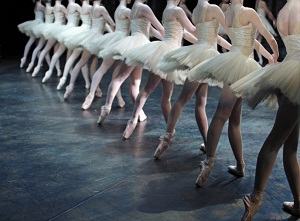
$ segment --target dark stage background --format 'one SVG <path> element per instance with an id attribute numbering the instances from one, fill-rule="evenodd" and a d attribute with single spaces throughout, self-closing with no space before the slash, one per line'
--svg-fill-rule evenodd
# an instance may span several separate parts
<path id="1" fill-rule="evenodd" d="M 2 3 L 1 10 L 2 11 L 1 16 L 0 51 L 0 56 L 2 59 L 5 58 L 17 57 L 21 58 L 26 43 L 28 39 L 28 37 L 18 31 L 17 25 L 25 21 L 34 19 L 34 12 L 33 14 L 34 3 L 30 0 L 18 0 L 16 1 L 6 1 Z M 159 20 L 161 20 L 162 12 L 166 4 L 166 0 L 148 0 L 148 4 L 153 10 Z M 276 16 L 281 7 L 285 4 L 286 0 L 265 0 L 273 14 Z M 118 4 L 119 0 L 103 0 L 103 4 L 104 4 L 113 18 L 114 11 Z M 192 11 L 196 4 L 198 0 L 187 0 L 186 3 L 189 9 Z M 254 7 L 255 0 L 245 0 L 243 5 L 250 7 Z M 219 4 L 220 0 L 211 0 L 210 3 Z M 63 5 L 67 5 L 68 1 L 66 0 L 62 0 Z M 282 44 L 279 37 L 277 38 L 282 48 Z M 281 55 L 284 55 L 284 47 L 282 51 Z M 80 4 L 80 1 L 75 1 Z"/>

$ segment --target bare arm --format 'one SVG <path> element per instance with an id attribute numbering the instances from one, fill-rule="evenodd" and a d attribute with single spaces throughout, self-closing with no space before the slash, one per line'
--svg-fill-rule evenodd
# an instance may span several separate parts
<path id="1" fill-rule="evenodd" d="M 216 19 L 219 24 L 224 28 L 227 33 L 228 31 L 228 27 L 225 22 L 225 16 L 223 12 L 220 8 L 221 7 L 219 7 L 215 5 L 211 5 L 208 10 L 208 13 L 214 16 L 211 17 L 215 19 Z"/>
<path id="2" fill-rule="evenodd" d="M 231 44 L 222 37 L 218 35 L 217 40 L 217 44 L 218 44 L 224 48 L 228 50 L 232 49 L 231 48 Z"/>
<path id="3" fill-rule="evenodd" d="M 264 37 L 270 46 L 272 50 L 274 59 L 276 62 L 279 56 L 278 45 L 275 39 L 271 33 L 270 35 L 270 33 L 262 23 L 258 15 L 254 10 L 249 8 L 250 9 L 245 10 L 245 16 L 243 16 L 243 22 L 246 23 L 245 19 L 252 23 L 260 34 Z M 241 18 L 241 22 L 242 24 L 242 20 Z"/>
<path id="4" fill-rule="evenodd" d="M 254 49 L 264 56 L 268 61 L 269 64 L 273 64 L 275 61 L 273 56 L 263 47 L 259 41 L 255 40 L 254 45 Z"/>
<path id="5" fill-rule="evenodd" d="M 101 10 L 102 14 L 102 15 L 107 22 L 112 28 L 114 31 L 115 25 L 115 23 L 105 8 L 103 6 L 102 12 Z"/>
<path id="6" fill-rule="evenodd" d="M 265 2 L 261 2 L 261 5 L 260 5 L 265 11 L 267 15 L 272 21 L 274 27 L 276 27 L 276 20 L 272 13 L 267 6 L 267 4 Z"/>
<path id="7" fill-rule="evenodd" d="M 191 22 L 188 18 L 183 10 L 184 9 L 182 9 L 178 7 L 174 13 L 176 18 L 186 30 L 190 32 L 195 35 L 196 28 Z"/>
<path id="8" fill-rule="evenodd" d="M 192 34 L 186 30 L 184 28 L 183 37 L 183 38 L 192 43 L 195 44 L 198 42 L 198 39 Z"/>
<path id="9" fill-rule="evenodd" d="M 164 27 L 162 25 L 155 16 L 150 7 L 146 5 L 143 5 L 141 8 L 140 13 L 139 11 L 139 16 L 141 17 L 145 17 L 147 20 L 151 22 L 151 23 L 162 36 L 164 36 Z"/>
<path id="10" fill-rule="evenodd" d="M 190 10 L 187 8 L 186 4 L 182 3 L 181 4 L 180 2 L 179 7 L 183 9 L 184 13 L 188 16 L 187 17 L 191 19 L 192 18 L 192 14 Z"/>
<path id="11" fill-rule="evenodd" d="M 163 34 L 162 36 L 161 33 L 151 26 L 150 29 L 149 34 L 160 40 L 164 39 L 163 38 Z"/>

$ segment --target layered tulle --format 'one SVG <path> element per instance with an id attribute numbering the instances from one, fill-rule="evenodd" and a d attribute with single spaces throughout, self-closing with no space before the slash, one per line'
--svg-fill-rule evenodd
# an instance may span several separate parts
<path id="1" fill-rule="evenodd" d="M 22 23 L 17 26 L 20 32 L 28 36 L 32 36 L 33 34 L 32 29 L 37 25 L 43 23 L 44 19 L 44 13 L 41 11 L 36 11 L 35 14 L 35 19 L 33 20 L 27 21 Z"/>

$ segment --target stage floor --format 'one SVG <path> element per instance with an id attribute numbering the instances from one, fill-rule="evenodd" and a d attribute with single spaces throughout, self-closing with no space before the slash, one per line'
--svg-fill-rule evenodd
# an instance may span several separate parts
<path id="1" fill-rule="evenodd" d="M 55 90 L 59 80 L 55 71 L 47 83 L 40 83 L 48 65 L 43 67 L 40 73 L 34 78 L 19 67 L 19 58 L 0 62 L 0 109 L 0 181 L 0 220 L 32 221 L 39 220 L 90 220 L 94 221 L 116 220 L 120 221 L 137 220 L 161 220 L 165 221 L 202 220 L 214 221 L 219 220 L 229 221 L 240 220 L 244 211 L 242 197 L 253 189 L 256 160 L 260 148 L 273 125 L 276 112 L 260 105 L 254 112 L 244 105 L 242 127 L 244 156 L 246 166 L 244 178 L 237 178 L 227 172 L 227 166 L 235 162 L 228 140 L 226 123 L 221 136 L 216 156 L 215 168 L 203 188 L 195 188 L 195 181 L 199 173 L 198 163 L 206 156 L 198 149 L 203 140 L 198 131 L 194 115 L 194 97 L 184 110 L 177 124 L 175 137 L 170 148 L 164 153 L 160 160 L 154 160 L 153 154 L 159 142 L 159 137 L 164 134 L 165 126 L 160 107 L 161 86 L 149 98 L 144 108 L 148 118 L 145 122 L 138 123 L 137 128 L 128 140 L 122 140 L 122 134 L 133 109 L 128 90 L 129 80 L 125 81 L 122 87 L 123 96 L 126 103 L 125 108 L 118 108 L 116 101 L 110 114 L 101 127 L 96 122 L 100 113 L 100 108 L 105 102 L 107 88 L 111 78 L 112 69 L 104 76 L 101 86 L 103 98 L 96 98 L 89 110 L 83 111 L 81 106 L 88 92 L 84 87 L 84 82 L 81 74 L 76 83 L 75 91 L 66 102 L 63 98 L 64 90 L 60 91 Z M 282 201 L 292 201 L 292 195 L 285 176 L 282 163 L 282 151 L 280 151 L 269 181 L 262 205 L 254 220 L 297 220 L 282 210 Z M 220 88 L 209 88 L 207 107 L 207 114 L 210 121 L 217 105 Z M 176 86 L 173 95 L 173 102 L 181 91 L 181 86 Z M 144 85 L 149 72 L 144 71 L 142 85 Z"/>

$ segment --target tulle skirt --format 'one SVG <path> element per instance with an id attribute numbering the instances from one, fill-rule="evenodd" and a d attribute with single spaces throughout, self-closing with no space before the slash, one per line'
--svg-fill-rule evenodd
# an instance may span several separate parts
<path id="1" fill-rule="evenodd" d="M 43 20 L 37 19 L 28 21 L 22 23 L 17 26 L 20 32 L 30 37 L 31 36 L 33 35 L 32 29 L 37 25 L 43 23 Z"/>
<path id="2" fill-rule="evenodd" d="M 300 106 L 300 61 L 300 55 L 287 55 L 283 61 L 278 63 L 273 64 L 265 67 L 258 71 L 253 72 L 230 86 L 232 90 L 240 96 L 245 97 L 248 104 L 251 108 L 255 108 L 260 102 L 267 100 L 267 103 L 277 103 L 276 96 L 272 96 L 279 91 L 287 97 L 292 102 Z"/>
<path id="3" fill-rule="evenodd" d="M 196 81 L 204 83 L 209 83 L 209 85 L 222 87 L 224 83 L 230 85 L 252 72 L 261 69 L 261 66 L 252 58 L 246 56 L 240 52 L 231 51 L 229 52 L 223 53 L 205 61 L 191 69 L 187 74 L 190 81 Z"/>
<path id="4" fill-rule="evenodd" d="M 32 28 L 32 34 L 37 38 L 39 38 L 43 36 L 43 31 L 45 30 L 46 26 L 46 24 L 44 23 L 40 23 L 38 24 Z"/>
<path id="5" fill-rule="evenodd" d="M 59 42 L 64 42 L 64 43 L 68 49 L 74 50 L 75 48 L 80 47 L 81 42 L 89 37 L 90 37 L 90 26 L 88 25 L 80 25 L 82 26 L 70 28 L 59 35 L 57 37 Z"/>
<path id="6" fill-rule="evenodd" d="M 128 36 L 110 45 L 109 45 L 99 52 L 98 56 L 104 59 L 111 58 L 111 57 L 117 60 L 124 60 L 124 52 L 130 49 L 132 49 L 148 43 L 150 42 L 148 38 L 144 34 L 140 33 L 138 33 L 132 36 Z"/>
<path id="7" fill-rule="evenodd" d="M 102 33 L 98 32 L 93 32 L 95 33 L 91 33 L 89 37 L 81 43 L 82 47 L 87 50 L 92 54 L 97 56 L 100 50 L 98 46 L 97 47 L 98 40 L 108 34 L 103 35 Z"/>
<path id="8" fill-rule="evenodd" d="M 117 32 L 108 33 L 104 35 L 97 39 L 97 41 L 94 41 L 96 46 L 99 51 L 97 55 L 98 55 L 100 51 L 112 44 L 128 36 L 128 34 L 124 32 L 119 31 L 115 31 Z"/>
<path id="9" fill-rule="evenodd" d="M 61 33 L 66 30 L 68 26 L 63 24 L 55 23 L 49 23 L 51 24 L 47 24 L 43 32 L 43 35 L 47 41 L 48 40 L 54 39 L 57 40 L 57 36 Z"/>
<path id="10" fill-rule="evenodd" d="M 128 66 L 142 66 L 146 69 L 147 69 L 153 73 L 160 76 L 162 79 L 166 79 L 173 82 L 177 83 L 178 84 L 183 84 L 182 80 L 183 78 L 179 75 L 180 73 L 175 71 L 171 73 L 171 72 L 167 74 L 167 73 L 160 70 L 157 65 L 159 61 L 163 56 L 169 52 L 173 51 L 179 47 L 179 46 L 178 42 L 174 41 L 175 42 L 169 41 L 154 41 L 139 47 L 129 50 L 124 53 L 125 61 Z M 168 79 L 167 78 L 168 75 Z"/>

